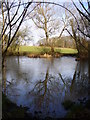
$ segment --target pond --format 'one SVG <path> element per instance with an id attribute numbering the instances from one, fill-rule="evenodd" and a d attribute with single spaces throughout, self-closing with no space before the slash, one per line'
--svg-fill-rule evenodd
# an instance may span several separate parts
<path id="1" fill-rule="evenodd" d="M 62 104 L 62 102 L 69 99 L 70 100 L 80 102 L 77 100 L 84 98 L 88 98 L 88 62 L 86 61 L 79 62 L 75 61 L 75 57 L 71 57 L 51 58 L 48 59 L 44 58 L 30 58 L 22 56 L 18 58 L 19 57 L 13 56 L 15 57 L 10 56 L 12 57 L 7 57 L 6 72 L 6 94 L 8 98 L 19 106 L 21 105 L 29 108 L 27 112 L 30 113 L 32 113 L 33 116 L 37 115 L 42 118 L 47 116 L 57 118 L 61 118 L 65 116 L 67 112 L 64 108 Z"/>

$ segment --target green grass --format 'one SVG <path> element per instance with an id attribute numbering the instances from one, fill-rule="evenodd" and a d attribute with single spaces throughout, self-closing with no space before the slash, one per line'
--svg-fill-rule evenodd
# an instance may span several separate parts
<path id="1" fill-rule="evenodd" d="M 58 52 L 64 54 L 77 54 L 79 52 L 75 49 L 67 48 L 55 48 L 55 52 Z"/>
<path id="2" fill-rule="evenodd" d="M 51 52 L 51 48 L 50 47 L 46 47 L 34 46 L 20 46 L 20 53 L 27 52 L 25 53 L 39 54 L 50 53 Z M 61 48 L 55 47 L 54 51 L 58 53 L 67 54 L 77 54 L 77 50 L 76 49 L 66 48 Z"/>
<path id="3" fill-rule="evenodd" d="M 31 46 L 20 46 L 20 52 L 25 52 L 35 54 L 40 54 L 49 53 L 50 51 L 50 47 L 43 47 Z"/>

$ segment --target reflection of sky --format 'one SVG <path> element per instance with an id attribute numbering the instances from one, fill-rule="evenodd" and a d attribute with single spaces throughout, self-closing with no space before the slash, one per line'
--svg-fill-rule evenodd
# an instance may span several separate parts
<path id="1" fill-rule="evenodd" d="M 65 58 L 62 57 L 60 60 L 59 66 L 60 66 L 59 70 L 63 77 L 66 78 L 72 78 L 74 73 L 77 62 L 73 59 L 75 58 L 72 58 L 72 59 L 68 57 L 67 59 L 67 57 Z M 56 62 L 56 64 L 57 64 L 57 63 Z"/>
<path id="2" fill-rule="evenodd" d="M 7 72 L 7 80 L 11 81 L 15 83 L 17 88 L 19 88 L 23 90 L 31 89 L 33 88 L 33 84 L 37 83 L 38 79 L 39 80 L 43 81 L 45 79 L 45 75 L 48 67 L 49 67 L 49 74 L 57 79 L 59 77 L 58 73 L 62 73 L 61 74 L 64 80 L 64 78 L 72 78 L 73 75 L 75 70 L 76 64 L 75 58 L 71 58 L 70 56 L 70 58 L 64 57 L 57 59 L 55 59 L 51 61 L 51 59 L 38 59 L 40 58 L 36 59 L 23 57 L 20 57 L 20 60 L 18 65 L 17 60 L 18 59 L 14 60 L 15 58 L 8 59 Z M 23 86 L 26 87 L 25 82 L 25 80 L 27 84 L 27 88 L 23 89 Z M 12 64 L 11 62 L 12 60 Z"/>
<path id="3" fill-rule="evenodd" d="M 42 73 L 46 72 L 48 65 L 50 68 L 50 72 L 54 74 L 55 73 L 57 73 L 58 75 L 59 72 L 65 76 L 68 77 L 70 77 L 72 73 L 72 76 L 75 70 L 76 62 L 75 60 L 74 62 L 74 58 L 66 58 L 68 57 L 54 60 L 53 64 L 50 59 L 50 61 L 46 59 L 39 59 L 35 60 L 37 59 L 33 59 L 23 60 L 23 58 L 20 62 L 21 66 L 21 68 L 23 71 L 24 73 L 24 69 L 27 68 L 25 71 L 26 71 L 26 73 L 31 70 L 32 67 L 32 71 L 30 72 L 34 73 L 34 77 L 38 77 L 39 74 Z M 26 64 L 23 63 L 26 61 Z M 29 68 L 28 66 L 29 64 Z"/>

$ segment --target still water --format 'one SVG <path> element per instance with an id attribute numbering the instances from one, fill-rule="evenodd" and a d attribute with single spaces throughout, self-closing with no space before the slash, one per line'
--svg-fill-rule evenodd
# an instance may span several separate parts
<path id="1" fill-rule="evenodd" d="M 63 101 L 69 99 L 73 101 L 77 101 L 78 103 L 78 99 L 80 99 L 86 97 L 87 99 L 88 95 L 88 91 L 87 93 L 88 85 L 88 63 L 86 62 L 77 62 L 74 57 L 65 57 L 49 59 L 41 58 L 37 58 L 19 57 L 19 60 L 18 57 L 8 57 L 7 59 L 6 76 L 7 86 L 6 93 L 8 98 L 19 106 L 21 105 L 29 108 L 27 112 L 33 113 L 32 114 L 33 116 L 37 115 L 41 117 L 45 117 L 49 116 L 57 118 L 57 117 L 61 118 L 65 116 L 67 112 L 64 108 L 62 104 Z"/>

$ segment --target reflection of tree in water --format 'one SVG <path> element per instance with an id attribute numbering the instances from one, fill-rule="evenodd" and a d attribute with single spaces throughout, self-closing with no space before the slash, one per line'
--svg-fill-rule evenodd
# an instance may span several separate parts
<path id="1" fill-rule="evenodd" d="M 67 79 L 63 79 L 63 77 L 59 71 L 58 73 L 58 77 L 57 79 L 55 75 L 55 77 L 50 74 L 49 73 L 49 67 L 48 67 L 46 72 L 45 79 L 43 81 L 41 80 L 38 81 L 34 87 L 32 91 L 29 92 L 29 94 L 36 96 L 35 102 L 36 102 L 35 104 L 39 106 L 43 105 L 44 104 L 48 106 L 48 105 L 50 102 L 54 102 L 56 96 L 59 94 L 59 98 L 63 93 L 64 91 L 65 95 L 64 97 L 65 99 L 78 100 L 79 98 L 87 96 L 88 92 L 87 94 L 88 88 L 88 73 L 85 73 L 84 69 L 85 69 L 82 65 L 81 61 L 80 63 L 79 61 L 76 66 L 75 72 L 74 72 L 72 80 Z"/>
<path id="2" fill-rule="evenodd" d="M 66 99 L 77 100 L 79 99 L 77 98 L 87 97 L 88 95 L 88 82 L 89 78 L 88 74 L 88 70 L 85 69 L 86 64 L 84 67 L 83 63 L 84 64 L 81 60 L 81 62 L 78 62 L 74 73 L 73 78 L 71 81 L 71 83 L 67 82 L 65 82 L 65 81 L 60 73 L 59 74 L 60 77 L 63 82 L 65 89 L 66 87 L 65 94 L 66 92 L 65 97 Z"/>
<path id="3" fill-rule="evenodd" d="M 39 98 L 37 102 L 40 107 L 43 100 L 44 102 L 44 98 L 47 96 L 45 95 L 50 93 L 50 92 L 48 88 L 48 84 L 47 84 L 49 80 L 48 78 L 49 76 L 49 67 L 46 72 L 45 78 L 42 82 L 41 79 L 39 82 L 38 80 L 38 84 L 37 82 L 34 88 L 31 92 L 37 91 L 36 94 L 38 97 Z M 46 99 L 46 102 L 48 102 L 48 99 Z"/>
<path id="4" fill-rule="evenodd" d="M 16 89 L 13 89 L 13 86 L 15 88 L 15 85 L 16 87 L 19 83 L 20 85 L 20 81 L 23 85 L 24 83 L 28 84 L 30 81 L 29 80 L 31 79 L 28 79 L 28 74 L 24 71 L 23 70 L 20 63 L 21 63 L 20 59 L 21 61 L 21 57 L 19 60 L 19 57 L 12 57 L 8 58 L 7 56 L 7 61 L 5 67 L 5 69 L 3 69 L 5 72 L 5 74 L 3 74 L 4 78 L 6 78 L 4 81 L 3 91 L 5 91 L 5 89 L 8 93 L 7 88 L 11 88 L 9 89 L 14 92 L 11 93 L 15 93 L 15 90 L 17 93 L 17 90 Z M 9 75 L 7 78 L 8 73 Z"/>
<path id="5" fill-rule="evenodd" d="M 60 89 L 61 89 L 59 84 L 58 83 L 58 82 L 55 77 L 51 76 L 53 75 L 49 73 L 50 67 L 53 66 L 53 59 L 51 59 L 51 61 L 48 67 L 47 68 L 45 75 L 45 79 L 44 80 L 40 80 L 36 83 L 34 87 L 29 93 L 29 95 L 33 96 L 36 98 L 34 100 L 36 101 L 34 101 L 37 107 L 38 104 L 38 107 L 43 107 L 43 105 L 46 109 L 48 107 L 50 103 L 54 103 L 55 98 L 55 94 L 58 94 L 56 92 L 60 91 Z"/>
<path id="6" fill-rule="evenodd" d="M 45 101 L 47 106 L 49 102 L 50 101 L 52 96 L 51 91 L 48 86 L 49 86 L 49 84 L 51 81 L 49 74 L 49 69 L 52 64 L 53 66 L 53 59 L 51 59 L 51 61 L 48 67 L 47 68 L 45 76 L 45 79 L 43 80 L 39 80 L 35 85 L 32 91 L 29 92 L 29 94 L 31 94 L 35 96 L 37 96 L 37 100 L 35 102 L 37 103 L 35 104 L 39 106 L 37 107 L 41 107 L 44 100 L 44 103 Z"/>
<path id="7" fill-rule="evenodd" d="M 85 71 L 86 71 L 85 68 L 84 64 L 80 62 L 78 62 L 74 73 L 73 76 L 72 80 L 68 78 L 64 78 L 62 72 L 63 71 L 58 70 L 58 69 L 55 65 L 56 61 L 53 61 L 56 59 L 50 59 L 48 63 L 48 60 L 44 60 L 44 66 L 45 66 L 44 71 L 46 69 L 46 74 L 45 71 L 44 72 L 46 77 L 38 81 L 39 77 L 41 73 L 41 70 L 38 74 L 39 76 L 37 77 L 36 75 L 35 78 L 37 80 L 31 81 L 33 82 L 29 81 L 28 80 L 33 80 L 32 78 L 29 78 L 29 74 L 32 74 L 33 70 L 34 70 L 36 66 L 33 68 L 31 67 L 27 68 L 29 71 L 28 75 L 27 73 L 26 76 L 27 78 L 28 76 L 27 82 L 26 82 L 25 78 L 24 80 L 25 76 L 25 74 L 22 74 L 28 71 L 25 71 L 26 67 L 25 69 L 21 69 L 23 68 L 19 62 L 19 66 L 18 64 L 18 60 L 15 58 L 12 59 L 9 59 L 9 73 L 11 74 L 15 74 L 12 76 L 15 76 L 16 80 L 15 79 L 10 81 L 12 83 L 7 85 L 9 85 L 8 87 L 12 95 L 14 94 L 18 94 L 20 90 L 18 89 L 16 89 L 18 84 L 21 84 L 25 90 L 26 92 L 30 91 L 29 94 L 25 93 L 25 100 L 27 98 L 32 99 L 28 102 L 31 102 L 33 98 L 33 100 L 34 104 L 31 106 L 35 105 L 37 108 L 37 106 L 42 108 L 43 107 L 47 109 L 49 109 L 49 105 L 53 104 L 57 106 L 59 105 L 57 104 L 61 104 L 62 99 L 68 99 L 68 98 L 73 100 L 77 100 L 81 96 L 87 95 L 87 85 L 88 77 Z M 33 75 L 31 75 L 31 77 L 34 76 L 35 75 L 33 72 Z M 41 61 L 42 63 L 43 61 L 43 60 Z M 35 66 L 37 64 L 36 62 Z M 42 76 L 41 79 L 43 76 L 42 74 Z M 58 100 L 59 102 L 56 101 Z M 13 65 L 13 69 L 12 67 Z M 55 70 L 55 74 L 54 72 Z"/>
<path id="8" fill-rule="evenodd" d="M 61 88 L 57 81 L 55 80 L 53 76 L 49 74 L 49 67 L 48 67 L 45 75 L 45 79 L 43 80 L 39 80 L 34 87 L 32 91 L 29 92 L 29 95 L 34 96 L 34 101 L 33 99 L 35 106 L 36 104 L 36 108 L 43 108 L 44 106 L 44 110 L 48 111 L 46 110 L 48 110 L 50 106 L 49 107 L 50 103 L 55 105 L 56 104 L 57 106 L 58 103 L 56 101 L 56 96 L 58 95 Z"/>
<path id="9" fill-rule="evenodd" d="M 6 93 L 6 59 L 4 59 L 2 67 L 2 80 L 3 92 Z"/>

